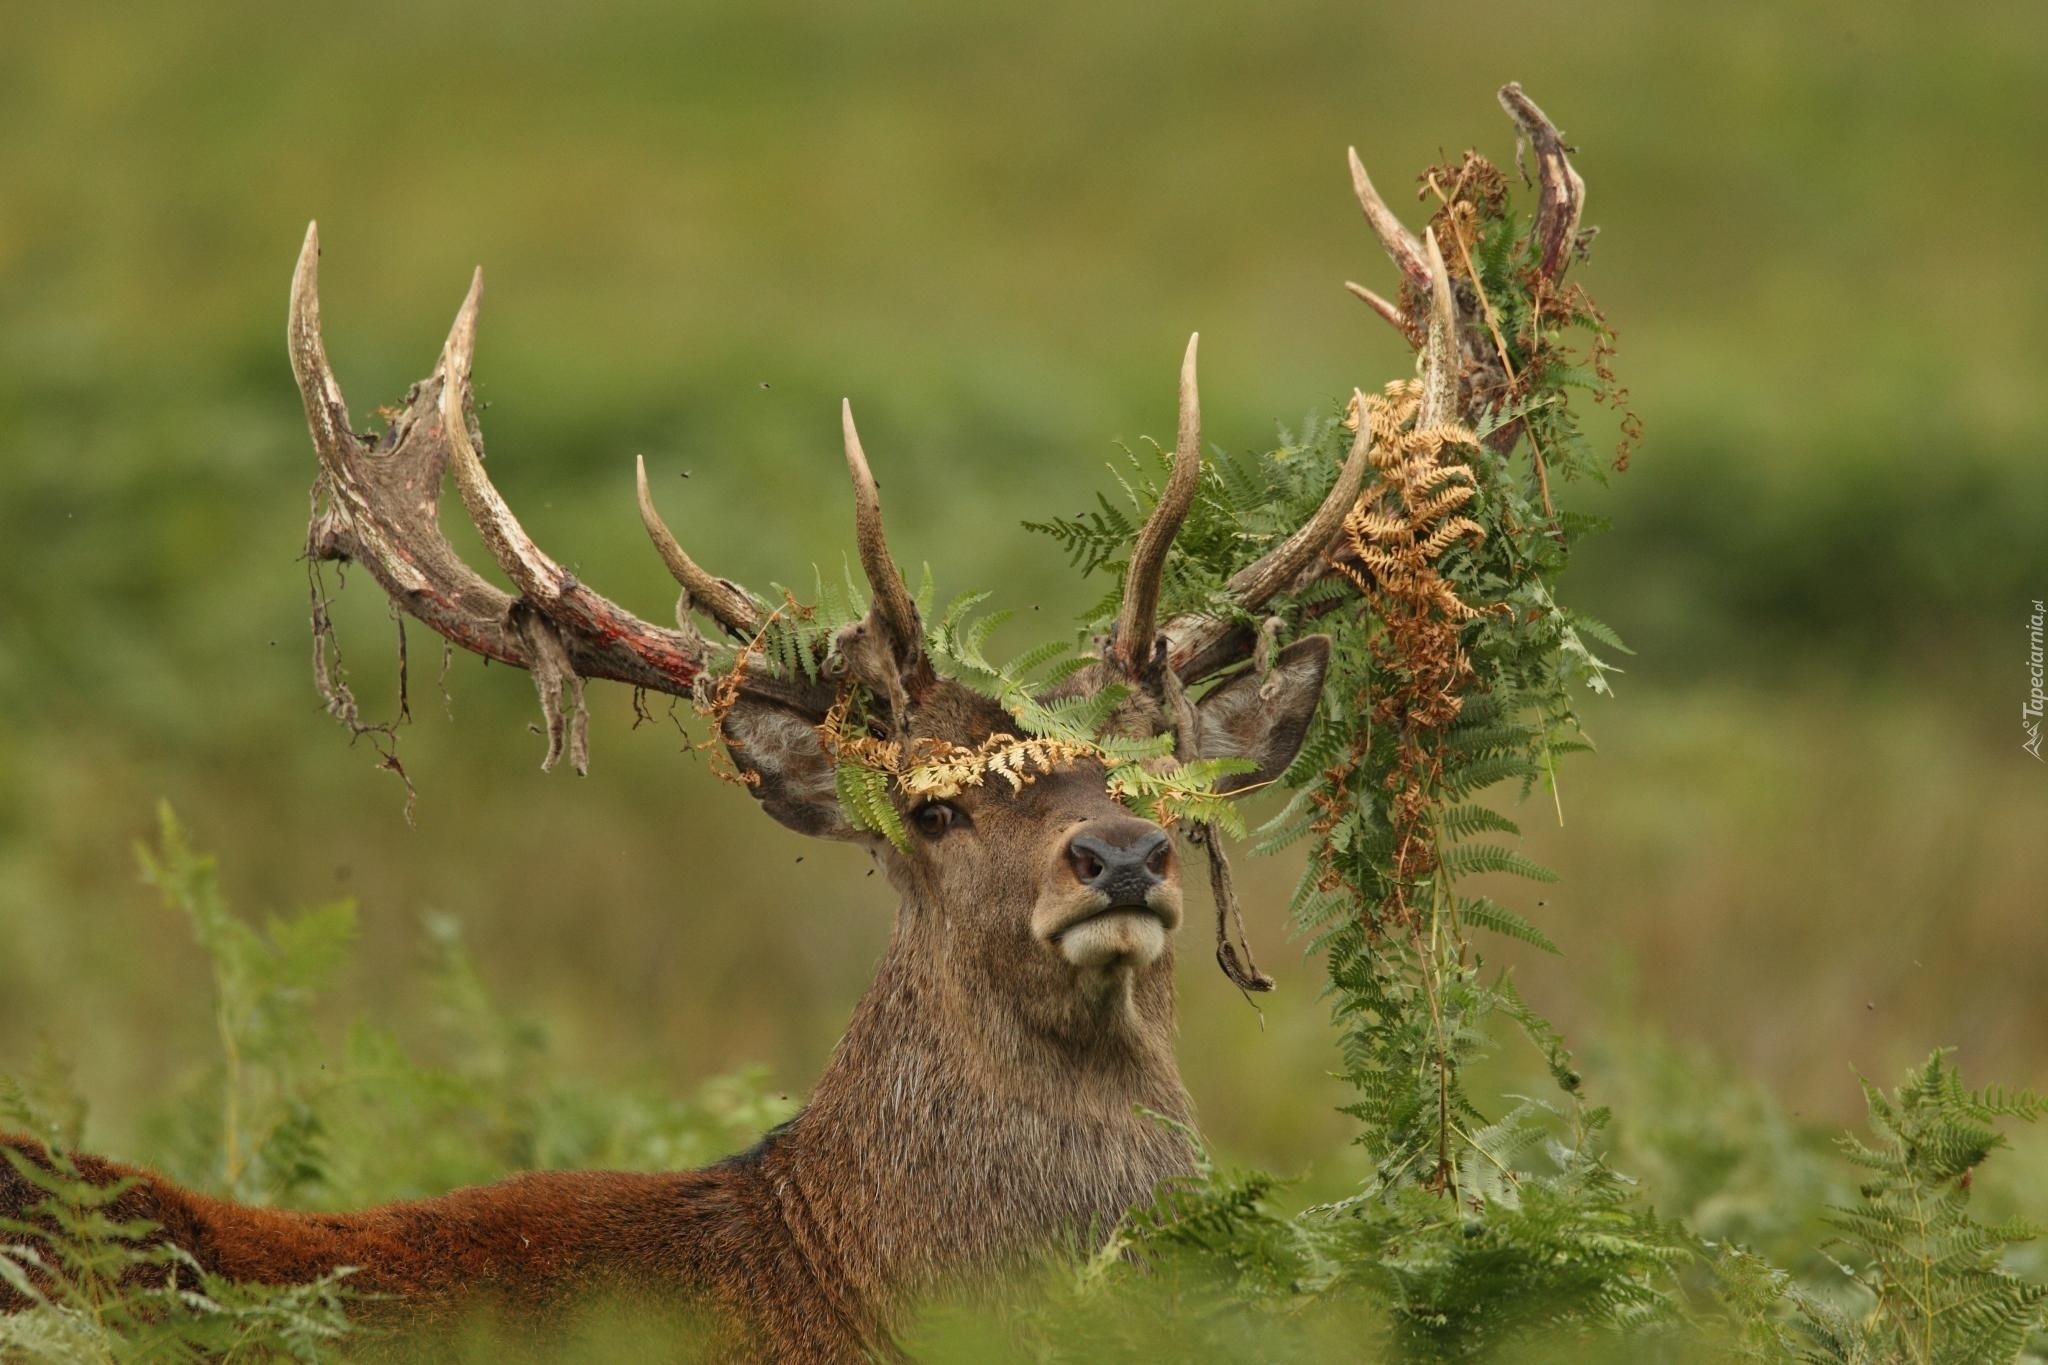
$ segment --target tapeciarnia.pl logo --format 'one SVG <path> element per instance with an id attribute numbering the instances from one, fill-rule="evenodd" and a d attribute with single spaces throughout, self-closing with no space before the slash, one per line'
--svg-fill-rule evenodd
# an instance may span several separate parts
<path id="1" fill-rule="evenodd" d="M 2029 619 L 2029 656 L 2030 692 L 2022 711 L 2023 727 L 2026 737 L 2022 747 L 2039 761 L 2043 761 L 2041 727 L 2044 709 L 2044 620 L 2048 620 L 2048 608 L 2041 599 L 2032 601 L 2032 613 Z"/>

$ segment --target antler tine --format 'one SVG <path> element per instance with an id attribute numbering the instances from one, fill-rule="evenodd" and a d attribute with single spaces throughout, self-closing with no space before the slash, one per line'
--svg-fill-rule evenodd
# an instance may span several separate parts
<path id="1" fill-rule="evenodd" d="M 1165 559 L 1195 495 L 1201 466 L 1201 431 L 1197 368 L 1198 332 L 1190 336 L 1180 373 L 1177 441 L 1171 472 L 1153 512 L 1139 534 L 1129 563 L 1122 602 L 1110 647 L 1111 657 L 1127 672 L 1135 676 L 1150 663 L 1157 633 L 1156 619 Z"/>
<path id="2" fill-rule="evenodd" d="M 1422 244 L 1402 223 L 1377 192 L 1355 147 L 1346 149 L 1354 192 L 1364 216 L 1391 260 L 1407 280 L 1419 288 L 1427 284 L 1427 269 Z"/>
<path id="3" fill-rule="evenodd" d="M 842 431 L 845 456 L 854 492 L 858 553 L 874 596 L 872 608 L 894 641 L 900 655 L 907 657 L 921 652 L 922 636 L 914 601 L 886 543 L 877 486 L 860 441 L 851 410 L 850 399 L 842 399 Z"/>
<path id="4" fill-rule="evenodd" d="M 1498 91 L 1499 102 L 1516 125 L 1519 135 L 1528 141 L 1538 160 L 1539 194 L 1535 234 L 1541 245 L 1540 269 L 1545 278 L 1556 281 L 1569 263 L 1569 254 L 1577 244 L 1585 194 L 1585 183 L 1571 165 L 1560 133 L 1539 107 L 1525 95 L 1519 83 L 1511 82 Z"/>
<path id="5" fill-rule="evenodd" d="M 646 531 L 667 568 L 684 591 L 687 603 L 710 614 L 725 631 L 739 639 L 752 639 L 761 629 L 762 615 L 753 598 L 737 585 L 713 576 L 700 567 L 679 544 L 655 508 L 643 456 L 636 456 L 636 483 L 639 511 Z"/>
<path id="6" fill-rule="evenodd" d="M 346 404 L 325 352 L 318 290 L 319 240 L 317 222 L 310 222 L 296 263 L 292 281 L 288 322 L 288 350 L 294 374 L 301 391 L 309 425 L 324 468 L 329 464 L 329 452 L 340 447 L 342 437 L 353 435 Z"/>
<path id="7" fill-rule="evenodd" d="M 455 363 L 440 396 L 439 410 L 450 452 L 450 465 L 464 506 L 495 560 L 527 600 L 551 616 L 577 582 L 532 541 L 483 471 L 482 458 L 469 435 L 466 392 L 474 341 L 474 316 L 482 284 L 481 269 L 449 339 L 449 356 Z"/>
<path id="8" fill-rule="evenodd" d="M 1433 228 L 1424 232 L 1429 275 L 1430 312 L 1421 357 L 1422 392 L 1416 420 L 1418 429 L 1459 420 L 1460 413 L 1459 398 L 1463 359 L 1457 336 L 1457 314 L 1446 268 Z"/>
<path id="9" fill-rule="evenodd" d="M 1366 304 L 1378 315 L 1405 338 L 1409 336 L 1410 323 L 1405 314 L 1394 304 L 1375 292 L 1358 283 L 1346 280 L 1344 286 L 1347 290 Z"/>
<path id="10" fill-rule="evenodd" d="M 482 267 L 478 266 L 473 271 L 471 283 L 445 341 L 439 364 L 444 379 L 442 412 L 446 412 L 447 396 L 452 393 L 459 395 L 471 382 L 483 281 Z"/>

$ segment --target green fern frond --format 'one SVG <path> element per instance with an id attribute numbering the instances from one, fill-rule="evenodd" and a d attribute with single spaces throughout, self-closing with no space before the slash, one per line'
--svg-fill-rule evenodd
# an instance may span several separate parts
<path id="1" fill-rule="evenodd" d="M 1522 832 L 1517 822 L 1486 807 L 1466 804 L 1446 808 L 1439 817 L 1439 825 L 1445 833 L 1456 839 L 1464 839 L 1481 832 L 1498 832 L 1517 836 Z"/>
<path id="2" fill-rule="evenodd" d="M 1051 536 L 1066 550 L 1071 563 L 1086 576 L 1104 567 L 1135 538 L 1138 524 L 1101 494 L 1097 494 L 1098 510 L 1080 513 L 1072 518 L 1058 518 L 1048 521 L 1023 523 L 1024 529 Z"/>
<path id="3" fill-rule="evenodd" d="M 1531 945 L 1557 956 L 1561 951 L 1553 941 L 1539 929 L 1521 916 L 1500 906 L 1494 901 L 1484 897 L 1459 900 L 1459 917 L 1465 924 L 1489 930 Z"/>
<path id="4" fill-rule="evenodd" d="M 1488 873 L 1505 873 L 1541 882 L 1556 882 L 1559 875 L 1523 855 L 1499 845 L 1481 844 L 1462 844 L 1445 851 L 1442 857 L 1442 867 L 1454 876 Z"/>
<path id="5" fill-rule="evenodd" d="M 907 831 L 891 796 L 889 775 L 843 758 L 835 767 L 835 786 L 841 809 L 855 827 L 880 834 L 900 851 L 909 851 L 909 841 Z"/>

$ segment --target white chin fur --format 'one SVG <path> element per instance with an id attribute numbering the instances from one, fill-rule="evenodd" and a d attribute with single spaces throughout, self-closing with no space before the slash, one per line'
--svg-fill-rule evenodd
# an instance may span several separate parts
<path id="1" fill-rule="evenodd" d="M 1137 968 L 1149 965 L 1160 957 L 1166 945 L 1166 930 L 1158 917 L 1145 911 L 1114 911 L 1100 914 L 1069 929 L 1059 938 L 1059 952 L 1070 964 L 1079 968 L 1096 969 L 1119 965 Z"/>

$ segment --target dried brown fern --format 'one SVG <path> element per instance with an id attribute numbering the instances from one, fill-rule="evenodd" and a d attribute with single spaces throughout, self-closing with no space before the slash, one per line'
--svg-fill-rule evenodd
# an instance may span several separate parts
<path id="1" fill-rule="evenodd" d="M 991 735 L 978 746 L 968 747 L 937 739 L 887 740 L 864 734 L 849 722 L 857 692 L 849 687 L 816 729 L 822 746 L 838 763 L 849 763 L 888 776 L 901 793 L 913 802 L 949 799 L 969 787 L 981 787 L 991 774 L 1002 779 L 1018 792 L 1042 775 L 1077 762 L 1095 759 L 1113 767 L 1116 761 L 1092 745 L 1043 737 L 1021 738 L 1003 731 Z"/>
<path id="2" fill-rule="evenodd" d="M 1378 683 L 1370 699 L 1369 722 L 1339 767 L 1347 772 L 1361 760 L 1375 728 L 1396 733 L 1395 762 L 1386 778 L 1394 840 L 1393 891 L 1373 911 L 1375 929 L 1412 929 L 1419 921 L 1408 890 L 1437 867 L 1437 842 L 1433 817 L 1439 803 L 1443 734 L 1458 718 L 1474 673 L 1461 639 L 1461 627 L 1490 610 L 1465 603 L 1437 563 L 1456 543 L 1483 541 L 1486 531 L 1462 511 L 1478 493 L 1475 475 L 1458 453 L 1478 448 L 1478 438 L 1464 426 L 1444 421 L 1418 426 L 1423 385 L 1400 380 L 1352 405 L 1346 426 L 1367 428 L 1372 438 L 1370 461 L 1378 475 L 1343 521 L 1343 551 L 1331 565 L 1355 586 L 1382 627 L 1370 644 Z"/>

